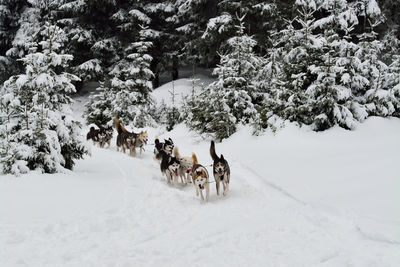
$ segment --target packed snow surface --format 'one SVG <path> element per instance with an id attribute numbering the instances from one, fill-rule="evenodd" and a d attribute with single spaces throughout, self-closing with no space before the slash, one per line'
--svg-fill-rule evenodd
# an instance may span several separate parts
<path id="1" fill-rule="evenodd" d="M 143 154 L 134 158 L 116 151 L 114 138 L 110 149 L 92 148 L 91 155 L 78 162 L 74 172 L 52 175 L 32 173 L 18 177 L 0 176 L 0 267 L 25 266 L 78 266 L 83 267 L 122 266 L 296 266 L 357 266 L 361 267 L 400 266 L 400 186 L 399 175 L 400 119 L 370 118 L 353 132 L 337 128 L 318 133 L 290 126 L 274 134 L 268 132 L 259 137 L 251 136 L 251 128 L 243 127 L 230 138 L 216 145 L 217 154 L 222 154 L 229 161 L 232 173 L 230 191 L 227 197 L 216 196 L 215 183 L 211 183 L 209 203 L 201 204 L 192 185 L 168 186 L 160 171 L 158 163 L 153 160 L 153 147 L 149 144 Z M 200 162 L 212 173 L 209 151 L 210 139 L 197 135 L 181 125 L 169 133 L 159 128 L 149 130 L 151 144 L 155 136 L 172 138 L 184 157 L 196 152 Z M 76 114 L 80 114 L 86 97 L 81 97 L 74 107 Z"/>

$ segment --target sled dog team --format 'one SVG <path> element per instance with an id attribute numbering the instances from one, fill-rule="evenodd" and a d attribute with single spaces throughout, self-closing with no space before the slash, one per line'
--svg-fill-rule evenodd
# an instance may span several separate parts
<path id="1" fill-rule="evenodd" d="M 154 159 L 159 161 L 161 173 L 166 176 L 168 184 L 173 183 L 175 188 L 179 181 L 184 184 L 193 183 L 196 190 L 196 195 L 201 197 L 202 202 L 207 202 L 209 198 L 209 175 L 207 170 L 204 165 L 199 164 L 195 152 L 190 156 L 182 157 L 179 153 L 178 147 L 175 146 L 171 138 L 165 139 L 163 143 L 156 137 L 154 151 Z M 114 125 L 118 132 L 117 141 L 117 151 L 121 150 L 124 154 L 128 149 L 131 156 L 136 156 L 136 148 L 139 148 L 140 153 L 144 150 L 143 146 L 147 144 L 148 138 L 147 130 L 139 133 L 130 132 L 121 124 L 117 118 L 114 118 Z M 220 195 L 220 187 L 222 183 L 222 193 L 225 197 L 229 191 L 230 171 L 229 165 L 222 154 L 220 157 L 216 154 L 214 141 L 211 141 L 210 152 L 213 162 L 213 174 L 216 185 L 217 195 Z M 94 143 L 103 148 L 106 142 L 109 148 L 113 131 L 112 127 L 99 127 L 99 130 L 92 127 L 87 135 L 87 140 L 92 139 Z"/>

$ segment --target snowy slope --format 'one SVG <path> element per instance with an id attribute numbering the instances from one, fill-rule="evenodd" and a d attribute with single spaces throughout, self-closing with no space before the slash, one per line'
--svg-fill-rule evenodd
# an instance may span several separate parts
<path id="1" fill-rule="evenodd" d="M 215 184 L 211 184 L 211 195 L 209 203 L 201 205 L 191 185 L 174 188 L 167 185 L 159 170 L 159 166 L 152 158 L 152 146 L 139 157 L 133 158 L 115 151 L 115 142 L 110 149 L 92 148 L 92 156 L 78 162 L 75 171 L 67 174 L 45 175 L 33 173 L 16 178 L 9 176 L 0 176 L 0 266 L 191 266 L 372 266 L 397 266 L 400 261 L 399 182 L 395 167 L 399 165 L 398 149 L 400 142 L 397 134 L 400 130 L 400 120 L 372 118 L 353 132 L 336 129 L 320 133 L 289 127 L 274 135 L 267 133 L 259 137 L 250 136 L 248 128 L 243 128 L 229 139 L 216 145 L 217 154 L 223 153 L 230 163 L 232 172 L 231 191 L 227 197 L 216 197 Z M 150 139 L 157 135 L 161 137 L 172 137 L 184 156 L 194 151 L 203 165 L 210 165 L 209 142 L 181 125 L 168 134 L 161 129 L 150 129 Z M 82 97 L 75 107 L 78 115 L 86 98 Z"/>
<path id="2" fill-rule="evenodd" d="M 185 78 L 177 80 L 176 81 L 167 83 L 161 86 L 152 92 L 152 97 L 159 103 L 163 102 L 168 106 L 172 106 L 172 91 L 175 95 L 175 105 L 178 107 L 182 106 L 182 96 L 190 95 L 192 90 L 196 92 L 200 91 L 202 86 L 206 86 L 212 82 L 213 80 L 207 76 L 203 75 L 196 75 L 194 81 L 190 78 Z"/>

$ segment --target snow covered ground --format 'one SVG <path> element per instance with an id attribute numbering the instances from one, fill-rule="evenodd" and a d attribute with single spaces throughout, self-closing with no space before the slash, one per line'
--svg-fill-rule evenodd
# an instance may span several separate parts
<path id="1" fill-rule="evenodd" d="M 173 82 L 166 83 L 158 88 L 152 92 L 152 96 L 159 104 L 163 101 L 167 106 L 172 106 L 172 92 L 175 96 L 175 106 L 179 107 L 183 105 L 182 100 L 183 96 L 190 95 L 192 91 L 196 92 L 200 90 L 202 86 L 206 86 L 214 80 L 205 75 L 196 75 L 195 79 L 187 78 L 180 79 Z"/>
<path id="2" fill-rule="evenodd" d="M 230 194 L 226 197 L 216 197 L 215 184 L 211 184 L 211 195 L 209 203 L 201 205 L 192 185 L 173 187 L 167 185 L 159 170 L 159 166 L 152 158 L 152 146 L 136 159 L 115 151 L 115 141 L 110 149 L 92 148 L 92 155 L 79 162 L 73 173 L 46 175 L 33 173 L 16 178 L 11 176 L 0 176 L 0 266 L 78 266 L 82 267 L 121 266 L 307 266 L 356 266 L 363 267 L 400 266 L 400 182 L 399 177 L 400 119 L 371 118 L 351 132 L 336 128 L 321 133 L 317 133 L 289 126 L 276 134 L 267 133 L 258 137 L 251 136 L 249 128 L 243 127 L 229 139 L 216 145 L 217 154 L 223 153 L 230 163 L 232 173 Z M 151 141 L 156 136 L 173 138 L 182 155 L 189 155 L 193 150 L 203 165 L 210 165 L 209 140 L 187 130 L 185 126 L 180 125 L 170 133 L 159 129 L 149 129 Z M 75 107 L 76 115 L 81 114 L 86 97 L 79 97 Z M 181 86 L 182 92 L 189 91 L 188 80 L 179 80 L 176 85 Z M 163 93 L 157 89 L 153 94 L 159 99 Z"/>

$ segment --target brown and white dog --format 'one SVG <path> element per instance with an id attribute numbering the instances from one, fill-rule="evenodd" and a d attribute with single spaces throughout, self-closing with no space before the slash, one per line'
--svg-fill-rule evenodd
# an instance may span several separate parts
<path id="1" fill-rule="evenodd" d="M 214 141 L 211 141 L 210 152 L 210 154 L 214 162 L 213 163 L 213 170 L 214 178 L 216 183 L 216 187 L 217 195 L 219 195 L 220 182 L 223 186 L 223 195 L 226 196 L 229 190 L 230 174 L 230 168 L 228 163 L 224 158 L 222 154 L 221 153 L 221 157 L 217 157 L 215 150 L 215 145 Z"/>
<path id="2" fill-rule="evenodd" d="M 137 133 L 137 137 L 135 138 L 133 150 L 133 156 L 137 155 L 136 154 L 136 147 L 138 147 L 140 151 L 140 155 L 144 150 L 143 146 L 147 144 L 148 140 L 148 135 L 147 130 L 145 131 L 141 131 L 138 135 Z"/>
<path id="3" fill-rule="evenodd" d="M 179 153 L 178 147 L 175 147 L 173 152 L 175 157 L 180 161 L 179 171 L 178 172 L 182 182 L 186 184 L 188 183 L 192 183 L 192 171 L 194 163 L 194 158 L 196 158 L 196 154 L 192 152 L 192 156 L 190 157 L 181 157 Z"/>
<path id="4" fill-rule="evenodd" d="M 136 154 L 136 147 L 140 147 L 140 153 L 142 150 L 143 145 L 147 144 L 148 136 L 147 131 L 143 131 L 138 134 L 133 132 L 129 132 L 119 121 L 117 118 L 114 118 L 114 123 L 118 133 L 117 140 L 117 150 L 118 152 L 120 147 L 125 154 L 127 148 L 130 152 L 130 156 L 135 156 Z"/>
<path id="5" fill-rule="evenodd" d="M 194 163 L 192 171 L 193 184 L 194 184 L 196 191 L 196 195 L 199 196 L 199 193 L 203 202 L 208 202 L 209 196 L 209 177 L 207 169 L 203 166 L 199 164 L 198 163 L 196 156 L 194 154 Z M 205 199 L 203 195 L 203 190 L 205 190 L 205 195 L 206 193 Z"/>

